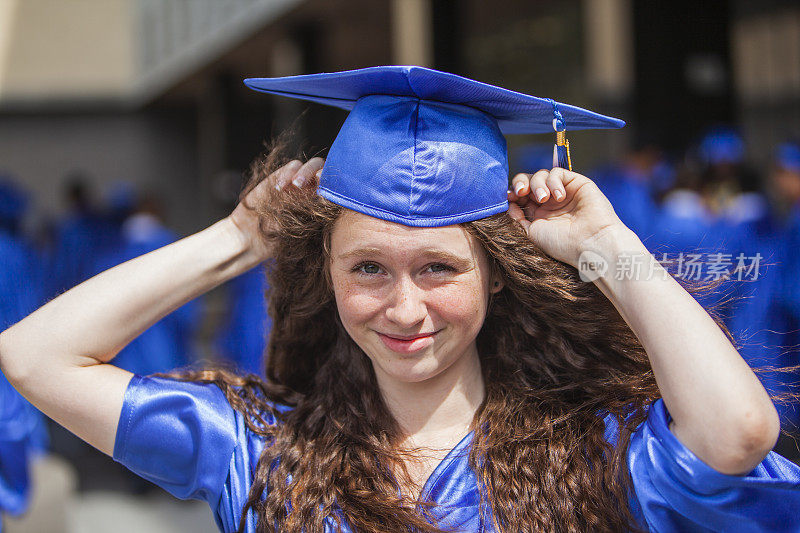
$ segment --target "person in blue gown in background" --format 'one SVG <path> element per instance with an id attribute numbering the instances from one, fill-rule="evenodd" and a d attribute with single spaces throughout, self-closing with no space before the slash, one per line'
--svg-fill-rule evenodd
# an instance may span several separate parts
<path id="1" fill-rule="evenodd" d="M 233 364 L 239 371 L 263 376 L 265 372 L 265 352 L 271 325 L 266 306 L 265 294 L 267 289 L 266 276 L 263 267 L 257 267 L 228 282 L 228 302 L 226 308 L 226 316 L 214 342 L 219 358 Z"/>
<path id="2" fill-rule="evenodd" d="M 23 240 L 21 234 L 21 224 L 28 205 L 28 198 L 19 186 L 7 176 L 0 179 L 0 330 L 6 329 L 27 315 L 42 303 L 38 291 L 41 286 L 40 267 L 34 249 Z M 0 371 L 0 529 L 2 529 L 2 513 L 19 515 L 27 509 L 30 491 L 29 464 L 32 455 L 46 451 L 48 444 L 48 438 L 43 416 L 14 389 Z"/>
<path id="3" fill-rule="evenodd" d="M 673 171 L 665 159 L 662 151 L 655 143 L 639 140 L 637 145 L 631 150 L 617 163 L 607 164 L 591 171 L 592 179 L 609 199 L 621 220 L 648 244 L 657 228 L 655 213 L 657 209 L 656 199 L 674 182 Z"/>
<path id="4" fill-rule="evenodd" d="M 2 513 L 20 514 L 27 508 L 29 487 L 28 461 L 30 450 L 28 439 L 31 426 L 31 412 L 25 407 L 23 399 L 0 372 L 0 529 L 2 529 Z M 21 311 L 19 294 L 26 284 L 25 280 L 24 257 L 19 247 L 0 229 L 0 328 L 5 329 L 24 316 Z"/>
<path id="5" fill-rule="evenodd" d="M 782 354 L 787 365 L 800 365 L 800 141 L 786 141 L 778 147 L 774 158 L 775 162 L 770 174 L 770 183 L 779 202 L 783 216 L 779 220 L 779 245 L 776 254 L 779 259 L 780 271 L 775 282 L 778 288 L 771 296 L 776 307 L 774 316 L 780 326 Z M 791 406 L 783 410 L 784 417 L 788 420 L 796 437 L 800 434 L 800 405 L 796 402 Z M 796 458 L 800 459 L 797 442 L 786 442 L 782 448 Z M 786 388 L 791 392 L 797 392 L 798 388 L 797 380 L 792 376 L 786 376 Z"/>
<path id="6" fill-rule="evenodd" d="M 199 299 L 191 301 L 180 307 L 149 328 L 121 351 L 116 358 L 117 365 L 133 373 L 148 374 L 163 372 L 195 363 L 199 357 L 195 348 L 195 336 L 199 327 L 202 313 L 202 303 Z M 94 275 L 119 264 L 167 245 L 177 240 L 178 236 L 164 225 L 161 204 L 153 195 L 145 195 L 137 201 L 132 197 L 129 202 L 134 205 L 133 213 L 122 221 L 117 244 L 105 246 L 106 250 L 99 255 L 93 270 Z M 117 204 L 127 203 L 120 200 Z"/>
<path id="7" fill-rule="evenodd" d="M 800 269 L 800 142 L 785 142 L 778 148 L 775 166 L 771 174 L 771 181 L 778 197 L 783 203 L 784 218 L 782 222 L 784 261 L 782 281 L 783 289 L 781 297 L 781 304 L 784 311 L 792 322 L 791 330 L 795 332 L 795 336 L 790 344 L 797 345 L 800 341 L 800 336 L 797 332 L 800 328 L 800 277 L 798 273 Z"/>
<path id="8" fill-rule="evenodd" d="M 275 153 L 261 165 L 234 212 L 205 230 L 106 271 L 63 294 L 0 335 L 0 365 L 14 386 L 92 445 L 178 497 L 206 500 L 221 531 L 433 531 L 432 523 L 447 531 L 601 530 L 702 531 L 798 531 L 800 468 L 771 450 L 779 432 L 778 414 L 763 387 L 716 323 L 672 278 L 656 266 L 655 276 L 634 280 L 602 275 L 584 284 L 577 273 L 583 251 L 609 259 L 621 252 L 648 253 L 640 239 L 617 218 L 607 198 L 588 177 L 558 168 L 514 175 L 510 191 L 505 134 L 622 127 L 621 120 L 422 67 L 379 67 L 339 73 L 246 81 L 252 89 L 340 106 L 351 110 L 327 157 L 276 165 Z M 120 349 L 175 308 L 269 259 L 273 320 L 265 381 L 213 369 L 144 377 L 109 364 Z"/>
<path id="9" fill-rule="evenodd" d="M 63 187 L 63 194 L 67 209 L 67 213 L 55 226 L 52 249 L 50 253 L 50 267 L 48 296 L 53 296 L 89 278 L 93 273 L 99 256 L 107 252 L 108 248 L 118 241 L 118 224 L 114 223 L 120 217 L 108 216 L 99 208 L 93 204 L 91 183 L 89 177 L 82 173 L 74 172 L 66 176 Z"/>

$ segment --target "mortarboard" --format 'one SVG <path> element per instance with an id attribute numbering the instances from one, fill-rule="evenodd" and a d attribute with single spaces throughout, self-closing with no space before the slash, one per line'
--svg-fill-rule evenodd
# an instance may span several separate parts
<path id="1" fill-rule="evenodd" d="M 565 131 L 598 128 L 621 128 L 625 122 L 577 107 L 512 91 L 452 74 L 415 66 L 383 66 L 340 72 L 272 78 L 248 78 L 244 83 L 254 90 L 342 108 L 350 112 L 329 151 L 318 189 L 320 195 L 344 207 L 372 216 L 410 226 L 436 227 L 474 220 L 507 210 L 508 162 L 505 134 L 558 132 L 557 149 L 562 167 L 567 165 Z"/>
<path id="2" fill-rule="evenodd" d="M 0 175 L 0 219 L 14 220 L 18 220 L 22 218 L 28 208 L 29 200 L 27 193 L 23 190 L 8 177 Z"/>
<path id="3" fill-rule="evenodd" d="M 786 142 L 777 147 L 777 157 L 779 165 L 785 169 L 795 172 L 800 172 L 800 143 Z"/>
<path id="4" fill-rule="evenodd" d="M 740 135 L 733 129 L 728 127 L 716 127 L 708 131 L 700 143 L 699 147 L 699 151 L 701 159 L 704 163 L 713 165 L 724 164 L 739 164 L 744 160 L 745 150 L 744 142 Z"/>

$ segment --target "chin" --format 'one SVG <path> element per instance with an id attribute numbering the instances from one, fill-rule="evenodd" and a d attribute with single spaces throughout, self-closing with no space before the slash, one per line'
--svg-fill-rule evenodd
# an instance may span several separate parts
<path id="1" fill-rule="evenodd" d="M 445 362 L 436 357 L 433 351 L 426 351 L 418 354 L 401 355 L 390 352 L 381 354 L 378 359 L 373 358 L 373 365 L 377 365 L 386 376 L 401 382 L 410 383 L 416 383 L 423 382 L 438 375 L 449 367 L 453 361 Z"/>

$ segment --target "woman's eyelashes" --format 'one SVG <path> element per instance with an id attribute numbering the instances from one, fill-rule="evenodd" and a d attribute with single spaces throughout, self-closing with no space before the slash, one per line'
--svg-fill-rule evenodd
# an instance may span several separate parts
<path id="1" fill-rule="evenodd" d="M 447 264 L 443 263 L 432 263 L 426 267 L 429 271 L 433 273 L 456 272 L 455 268 Z"/>
<path id="2" fill-rule="evenodd" d="M 352 272 L 366 275 L 371 276 L 377 275 L 383 273 L 383 269 L 377 263 L 369 262 L 362 262 L 352 267 Z"/>
<path id="3" fill-rule="evenodd" d="M 366 276 L 376 276 L 385 274 L 385 271 L 383 267 L 377 263 L 366 261 L 357 264 L 352 268 L 352 272 Z M 454 273 L 457 272 L 457 268 L 445 263 L 437 262 L 426 265 L 421 271 L 421 273 L 438 274 Z"/>

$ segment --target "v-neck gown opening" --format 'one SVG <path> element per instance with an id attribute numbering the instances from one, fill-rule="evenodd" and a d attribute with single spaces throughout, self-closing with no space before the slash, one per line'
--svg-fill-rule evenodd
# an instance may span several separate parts
<path id="1" fill-rule="evenodd" d="M 251 487 L 257 462 L 265 446 L 264 439 L 248 430 L 242 415 L 231 407 L 222 391 L 215 384 L 191 382 L 135 375 L 127 387 L 117 431 L 113 455 L 115 460 L 179 498 L 204 500 L 210 505 L 220 531 L 235 532 Z M 751 532 L 799 532 L 800 526 L 796 513 L 800 506 L 800 467 L 773 452 L 745 476 L 724 475 L 702 462 L 668 430 L 669 414 L 660 399 L 650 406 L 647 420 L 633 433 L 626 457 L 634 488 L 629 504 L 639 525 L 651 531 L 663 532 L 724 531 Z M 480 508 L 479 482 L 468 461 L 474 432 L 469 432 L 439 463 L 424 484 L 420 496 L 438 504 L 431 511 L 441 529 L 456 532 L 493 532 L 491 510 Z M 615 443 L 618 430 L 612 418 L 606 417 L 606 440 Z M 245 532 L 255 532 L 256 520 L 251 511 L 247 517 Z M 325 532 L 337 531 L 334 518 L 329 516 L 324 525 Z M 344 533 L 355 533 L 341 516 Z M 284 406 L 275 406 L 280 410 L 289 410 Z"/>

